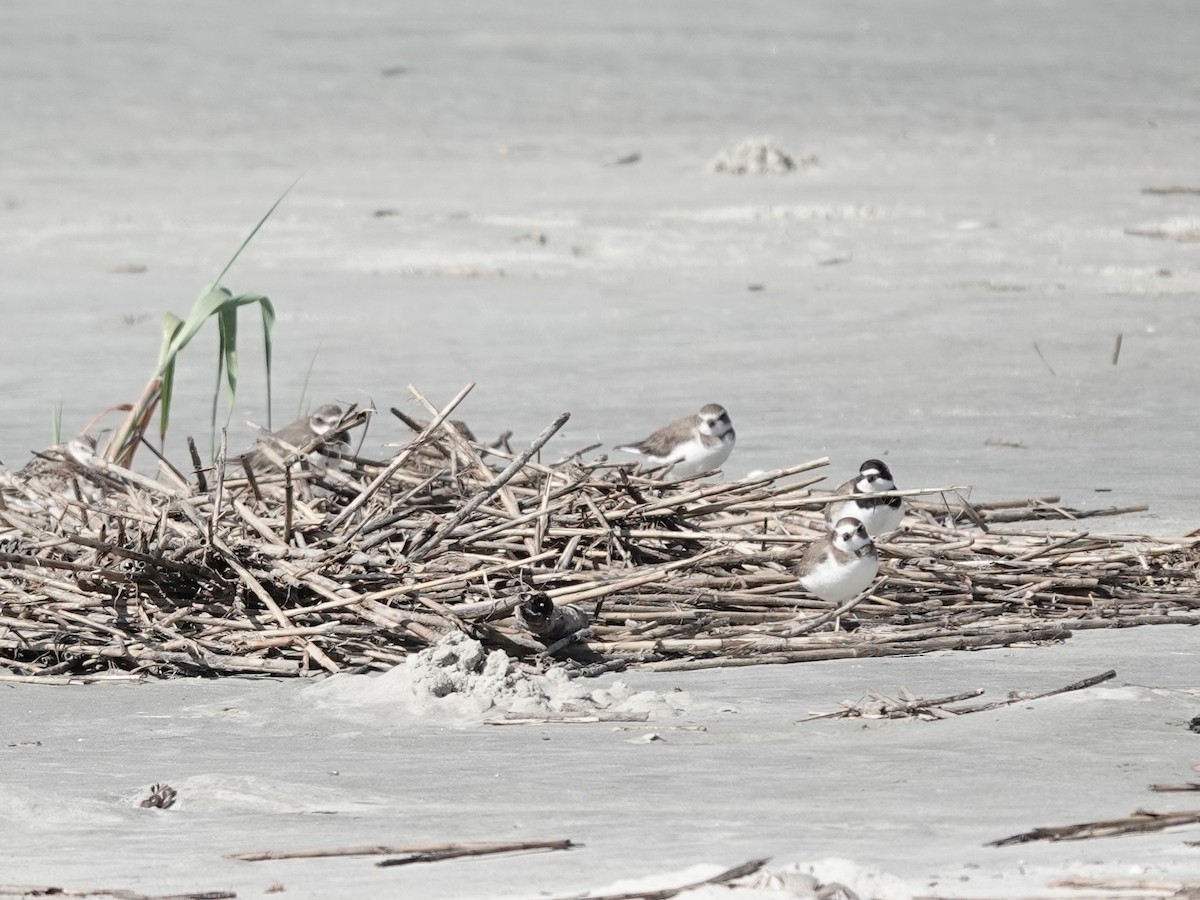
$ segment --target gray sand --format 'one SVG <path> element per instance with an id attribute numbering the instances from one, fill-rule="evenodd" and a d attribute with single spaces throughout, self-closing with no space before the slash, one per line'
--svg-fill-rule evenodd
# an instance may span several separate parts
<path id="1" fill-rule="evenodd" d="M 124 887 L 149 892 L 227 889 L 252 897 L 278 881 L 291 897 L 562 897 L 623 878 L 682 870 L 703 862 L 725 867 L 762 855 L 779 864 L 843 858 L 903 880 L 909 892 L 954 896 L 1008 896 L 1040 890 L 1049 878 L 1063 876 L 1185 878 L 1196 873 L 1195 830 L 1070 843 L 985 847 L 984 843 L 1038 827 L 1121 817 L 1140 807 L 1163 811 L 1196 808 L 1187 794 L 1151 794 L 1149 784 L 1195 780 L 1200 740 L 1186 725 L 1200 710 L 1194 630 L 1174 626 L 1076 635 L 1063 645 L 871 660 L 666 675 L 628 673 L 620 679 L 659 698 L 684 691 L 673 705 L 654 702 L 648 722 L 491 726 L 455 707 L 446 715 L 423 715 L 400 702 L 381 704 L 371 685 L 330 693 L 325 684 L 230 679 L 79 688 L 0 687 L 8 760 L 0 818 L 5 824 L 5 882 Z M 1013 691 L 1048 691 L 1112 667 L 1119 677 L 1096 688 L 943 721 L 802 720 L 874 689 L 893 694 L 902 687 L 928 698 L 979 688 L 996 701 Z M 467 841 L 570 839 L 587 845 L 572 852 L 376 869 L 371 858 L 245 863 L 223 858 L 231 853 Z M 175 786 L 180 797 L 170 810 L 140 809 L 136 804 L 156 781 Z"/>
<path id="2" fill-rule="evenodd" d="M 155 361 L 161 314 L 184 312 L 283 188 L 302 178 L 226 280 L 234 290 L 266 292 L 277 304 L 275 422 L 326 400 L 403 405 L 411 382 L 439 403 L 476 381 L 460 413 L 483 438 L 509 428 L 526 441 L 563 410 L 574 416 L 553 449 L 626 442 L 709 401 L 726 405 L 740 433 L 730 475 L 831 455 L 834 484 L 870 455 L 887 458 L 902 487 L 970 484 L 977 500 L 1059 493 L 1070 506 L 1150 504 L 1150 513 L 1096 523 L 1096 529 L 1178 534 L 1194 527 L 1200 202 L 1194 193 L 1143 193 L 1143 188 L 1199 188 L 1200 104 L 1195 57 L 1200 21 L 1189 2 L 883 2 L 406 4 L 208 3 L 184 7 L 134 0 L 98 4 L 11 0 L 1 7 L 0 271 L 8 330 L 0 459 L 12 467 L 49 441 L 51 409 L 60 399 L 65 430 L 139 393 Z M 289 897 L 536 897 L 771 854 L 778 864 L 842 857 L 941 896 L 1043 894 L 1051 876 L 1196 873 L 1195 832 L 994 849 L 981 844 L 1027 828 L 1194 805 L 1183 795 L 1149 795 L 1148 783 L 1189 780 L 1200 746 L 1184 724 L 1199 713 L 1193 632 L 1160 628 L 1076 636 L 1063 646 L 665 677 L 629 676 L 630 684 L 666 695 L 681 685 L 695 706 L 643 727 L 453 725 L 355 707 L 350 717 L 310 702 L 308 684 L 233 680 L 63 689 L 0 687 L 4 739 L 0 881 L 161 891 L 233 887 L 246 897 L 282 882 Z M 1112 666 L 1118 681 L 1086 692 L 946 723 L 795 722 L 877 690 L 1048 689 Z M 571 853 L 375 870 L 367 860 L 237 864 L 221 854 L 255 849 L 512 838 L 570 838 L 588 845 Z M 183 363 L 169 453 L 179 455 L 184 434 L 205 435 L 214 346 L 207 334 Z M 231 444 L 249 444 L 248 418 L 265 424 L 260 349 L 247 316 Z M 710 161 L 747 139 L 766 139 L 799 162 L 787 174 L 715 174 Z M 148 812 L 132 804 L 156 780 L 180 790 L 177 808 Z M 371 431 L 369 450 L 405 434 L 385 413 Z"/>

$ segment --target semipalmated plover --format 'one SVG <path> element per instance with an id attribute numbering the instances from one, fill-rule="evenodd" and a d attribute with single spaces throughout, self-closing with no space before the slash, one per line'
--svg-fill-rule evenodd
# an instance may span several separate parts
<path id="1" fill-rule="evenodd" d="M 516 607 L 515 617 L 519 625 L 548 644 L 579 631 L 588 626 L 589 618 L 586 612 L 579 607 L 570 605 L 556 606 L 547 594 L 540 591 L 525 595 L 529 598 Z"/>
<path id="2" fill-rule="evenodd" d="M 315 469 L 337 468 L 340 459 L 350 454 L 350 446 L 345 433 L 332 432 L 340 423 L 344 414 L 342 408 L 335 404 L 325 404 L 318 408 L 310 416 L 295 421 L 281 428 L 270 435 L 255 442 L 255 447 L 241 456 L 251 468 L 257 471 L 273 469 L 274 465 L 268 455 L 261 450 L 264 445 L 270 445 L 280 456 L 284 457 L 317 439 L 321 439 L 320 444 L 308 453 L 307 460 Z"/>
<path id="3" fill-rule="evenodd" d="M 66 475 L 66 481 L 71 477 L 71 459 L 80 466 L 87 467 L 96 452 L 96 439 L 85 434 L 70 439 L 64 443 L 55 445 L 33 456 L 17 474 L 28 479 L 36 477 L 43 478 Z"/>
<path id="4" fill-rule="evenodd" d="M 878 553 L 862 522 L 854 518 L 844 517 L 836 523 L 830 534 L 812 544 L 794 568 L 800 584 L 806 590 L 820 599 L 839 604 L 848 602 L 870 586 L 878 571 Z"/>
<path id="5" fill-rule="evenodd" d="M 696 414 L 670 423 L 643 440 L 632 444 L 618 446 L 613 449 L 642 455 L 648 468 L 673 464 L 671 475 L 677 478 L 688 478 L 701 473 L 719 468 L 729 457 L 735 442 L 735 432 L 727 411 L 719 404 L 707 404 Z"/>
<path id="6" fill-rule="evenodd" d="M 825 508 L 826 525 L 831 529 L 841 518 L 852 517 L 863 523 L 868 534 L 873 538 L 892 532 L 899 526 L 904 514 L 902 499 L 898 497 L 874 498 L 870 494 L 895 490 L 896 486 L 888 466 L 879 459 L 867 459 L 860 467 L 858 477 L 847 481 L 836 489 L 835 494 L 855 494 L 855 498 L 828 503 Z"/>
<path id="7" fill-rule="evenodd" d="M 48 511 L 57 517 L 68 508 L 63 498 L 95 501 L 101 494 L 100 483 L 81 476 L 81 470 L 90 468 L 96 458 L 96 440 L 88 434 L 83 434 L 38 452 L 17 473 L 9 473 L 0 466 L 0 493 L 4 504 L 26 512 Z"/>

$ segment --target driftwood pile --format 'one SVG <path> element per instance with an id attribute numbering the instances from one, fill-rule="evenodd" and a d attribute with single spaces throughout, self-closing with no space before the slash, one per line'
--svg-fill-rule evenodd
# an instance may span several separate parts
<path id="1" fill-rule="evenodd" d="M 1061 639 L 1076 629 L 1200 621 L 1197 539 L 1102 536 L 1080 531 L 1023 530 L 995 524 L 1046 518 L 1069 520 L 1127 510 L 1064 510 L 1051 498 L 969 506 L 951 489 L 896 492 L 911 498 L 903 527 L 882 548 L 881 578 L 869 595 L 838 609 L 802 593 L 788 567 L 823 530 L 823 507 L 833 495 L 814 492 L 824 458 L 736 481 L 670 481 L 617 464 L 573 457 L 549 464 L 538 461 L 539 450 L 567 419 L 564 415 L 517 455 L 469 441 L 447 418 L 468 387 L 386 463 L 351 458 L 338 470 L 309 469 L 304 461 L 313 447 L 276 447 L 281 465 L 266 475 L 231 466 L 174 468 L 163 459 L 155 479 L 87 455 L 52 452 L 22 474 L 6 474 L 0 516 L 0 674 L 6 680 L 94 680 L 148 675 L 256 673 L 283 676 L 390 668 L 455 629 L 538 666 L 557 661 L 584 675 L 634 665 L 655 669 L 681 669 L 919 653 Z M 343 420 L 347 429 L 368 417 L 360 410 Z"/>

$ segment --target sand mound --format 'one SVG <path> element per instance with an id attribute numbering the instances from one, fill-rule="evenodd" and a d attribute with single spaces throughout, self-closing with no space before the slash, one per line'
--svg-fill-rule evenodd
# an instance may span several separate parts
<path id="1" fill-rule="evenodd" d="M 450 632 L 433 646 L 407 657 L 405 663 L 381 675 L 337 675 L 306 689 L 311 700 L 346 711 L 384 706 L 412 715 L 450 717 L 467 724 L 509 713 L 534 717 L 603 711 L 626 713 L 646 712 L 653 716 L 673 714 L 691 705 L 686 693 L 676 692 L 666 696 L 652 691 L 634 692 L 619 680 L 603 688 L 571 679 L 564 669 L 556 667 L 540 675 L 519 667 L 503 650 L 488 651 L 477 641 L 459 632 Z"/>
<path id="2" fill-rule="evenodd" d="M 740 174 L 785 174 L 799 167 L 796 159 L 766 138 L 750 138 L 742 141 L 731 149 L 723 151 L 713 158 L 709 165 L 711 171 L 719 173 Z M 811 165 L 815 163 L 815 157 L 806 157 L 800 160 L 800 165 Z"/>
<path id="3" fill-rule="evenodd" d="M 801 863 L 766 869 L 741 883 L 742 887 L 781 891 L 783 897 L 819 898 L 851 897 L 869 900 L 911 900 L 914 892 L 904 881 L 872 866 L 861 864 L 845 859 L 831 857 L 811 863 Z"/>
<path id="4" fill-rule="evenodd" d="M 905 882 L 874 867 L 839 858 L 829 858 L 811 863 L 795 863 L 778 867 L 768 866 L 752 875 L 719 884 L 706 884 L 680 892 L 677 896 L 689 900 L 817 900 L 911 900 L 915 893 Z M 601 889 L 604 894 L 648 892 L 700 882 L 720 874 L 725 867 L 714 863 L 703 863 L 682 870 L 620 880 Z"/>

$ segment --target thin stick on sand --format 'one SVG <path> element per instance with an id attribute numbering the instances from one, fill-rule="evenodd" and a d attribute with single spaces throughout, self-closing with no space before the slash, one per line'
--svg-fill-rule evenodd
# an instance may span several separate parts
<path id="1" fill-rule="evenodd" d="M 0 884 L 0 896 L 15 896 L 30 897 L 53 896 L 86 898 L 91 897 L 110 897 L 116 900 L 229 900 L 237 897 L 236 892 L 226 890 L 200 891 L 166 895 L 149 895 L 127 889 L 115 888 L 67 888 L 45 885 Z"/>
<path id="2" fill-rule="evenodd" d="M 958 714 L 964 714 L 990 710 L 1012 705 L 1030 702 L 1065 693 L 1088 688 L 1112 679 L 1116 677 L 1116 670 L 1109 670 L 1098 675 L 1083 679 L 1060 688 L 1028 696 L 1023 696 L 953 710 Z"/>
<path id="3" fill-rule="evenodd" d="M 1100 837 L 1108 837 L 1129 834 L 1144 834 L 1186 825 L 1200 824 L 1200 810 L 1159 813 L 1147 811 L 1139 811 L 1127 817 L 1063 826 L 1043 827 L 990 842 L 984 845 L 999 847 L 1042 840 L 1051 841 L 1079 840 Z"/>
<path id="4" fill-rule="evenodd" d="M 261 851 L 225 855 L 230 859 L 253 862 L 276 860 L 386 855 L 403 855 L 407 857 L 427 857 L 428 859 L 409 858 L 405 861 L 432 861 L 458 857 L 538 851 L 567 850 L 583 846 L 569 840 L 501 842 L 472 842 L 426 845 L 372 845 L 287 851 Z M 384 861 L 390 865 L 401 864 Z"/>
<path id="5" fill-rule="evenodd" d="M 680 893 L 709 885 L 720 885 L 755 874 L 768 863 L 769 857 L 751 860 L 723 871 L 707 879 L 691 882 L 671 888 L 604 894 L 579 894 L 556 898 L 556 900 L 619 900 L 668 900 Z"/>

